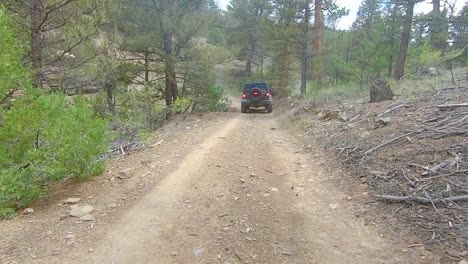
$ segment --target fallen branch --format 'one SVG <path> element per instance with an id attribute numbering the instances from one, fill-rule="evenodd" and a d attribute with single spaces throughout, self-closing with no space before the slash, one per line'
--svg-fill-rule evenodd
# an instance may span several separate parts
<path id="1" fill-rule="evenodd" d="M 378 114 L 378 117 L 380 117 L 393 111 L 398 109 L 402 107 L 412 107 L 413 105 L 412 105 L 403 104 L 399 105 L 387 110 L 382 113 Z"/>
<path id="2" fill-rule="evenodd" d="M 412 131 L 394 138 L 385 142 L 370 149 L 366 151 L 363 155 L 364 156 L 366 156 L 371 153 L 378 149 L 383 147 L 396 141 L 402 138 L 416 134 L 423 132 L 423 130 L 415 130 L 417 131 Z"/>
<path id="3" fill-rule="evenodd" d="M 444 198 L 430 199 L 421 197 L 405 196 L 380 195 L 375 195 L 375 197 L 381 199 L 390 201 L 403 202 L 410 202 L 427 203 L 431 203 L 435 204 L 448 202 L 467 201 L 468 201 L 468 195 L 451 197 Z"/>
<path id="4" fill-rule="evenodd" d="M 438 108 L 441 110 L 446 110 L 454 108 L 464 107 L 468 107 L 468 103 L 462 103 L 458 104 L 453 104 L 441 105 L 437 105 L 437 109 Z"/>

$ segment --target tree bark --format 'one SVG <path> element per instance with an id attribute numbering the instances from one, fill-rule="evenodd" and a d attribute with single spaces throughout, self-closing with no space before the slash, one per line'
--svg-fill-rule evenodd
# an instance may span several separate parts
<path id="1" fill-rule="evenodd" d="M 33 72 L 32 81 L 34 86 L 41 89 L 43 88 L 43 84 L 42 67 L 43 63 L 42 50 L 43 34 L 42 36 L 43 9 L 44 4 L 39 0 L 33 0 L 32 12 L 31 17 L 31 45 L 32 67 L 32 74 Z"/>
<path id="2" fill-rule="evenodd" d="M 249 41 L 248 39 L 247 56 L 247 61 L 245 70 L 245 74 L 247 77 L 251 77 L 252 75 L 253 70 L 252 70 L 255 59 L 256 51 L 256 31 L 254 27 L 253 32 L 251 32 L 249 31 L 248 35 Z"/>
<path id="3" fill-rule="evenodd" d="M 165 72 L 166 94 L 165 98 L 166 102 L 166 107 L 170 107 L 175 100 L 176 102 L 178 95 L 176 77 L 175 66 L 175 62 L 172 55 L 173 46 L 172 33 L 167 32 L 163 34 L 163 43 L 165 55 Z"/>
<path id="4" fill-rule="evenodd" d="M 288 77 L 289 65 L 289 54 L 288 43 L 285 41 L 282 48 L 281 57 L 280 73 L 280 78 L 278 88 L 279 92 L 278 94 L 279 98 L 283 98 L 287 96 L 286 87 Z"/>
<path id="5" fill-rule="evenodd" d="M 307 83 L 308 61 L 308 35 L 309 29 L 310 15 L 310 11 L 309 0 L 306 0 L 305 5 L 304 27 L 303 33 L 304 35 L 304 40 L 302 54 L 302 64 L 301 81 L 301 85 L 300 89 L 301 93 L 301 97 L 305 95 L 307 91 L 307 86 L 306 88 Z"/>
<path id="6" fill-rule="evenodd" d="M 406 56 L 409 44 L 410 36 L 411 32 L 413 15 L 414 11 L 414 7 L 416 2 L 412 0 L 407 1 L 407 6 L 405 20 L 402 35 L 399 54 L 395 71 L 394 76 L 395 80 L 400 80 L 404 75 L 404 71 L 406 59 Z"/>
<path id="7" fill-rule="evenodd" d="M 144 72 L 145 84 L 147 84 L 148 83 L 150 78 L 149 74 L 150 72 L 149 68 L 150 62 L 150 55 L 149 50 L 150 49 L 146 48 L 144 54 Z"/>
<path id="8" fill-rule="evenodd" d="M 390 42 L 389 44 L 390 50 L 388 58 L 388 71 L 387 75 L 389 78 L 391 77 L 393 72 L 394 58 L 394 52 L 393 52 L 395 45 L 395 39 L 394 34 L 396 21 L 396 17 L 398 9 L 397 5 L 396 5 L 392 8 L 391 15 L 391 31 Z"/>
<path id="9" fill-rule="evenodd" d="M 440 10 L 440 0 L 432 0 L 433 6 L 433 12 L 438 12 L 439 14 Z"/>
<path id="10" fill-rule="evenodd" d="M 116 112 L 115 96 L 114 98 L 115 82 L 113 81 L 109 80 L 105 82 L 105 87 L 107 98 L 107 102 L 109 111 L 110 111 L 114 116 Z"/>
<path id="11" fill-rule="evenodd" d="M 433 9 L 431 13 L 430 32 L 430 42 L 433 49 L 444 51 L 446 47 L 447 43 L 448 33 L 448 24 L 444 15 L 440 11 L 440 0 L 432 0 L 433 5 Z"/>
<path id="12" fill-rule="evenodd" d="M 318 81 L 319 88 L 321 84 L 322 72 L 322 66 L 321 57 L 323 38 L 323 16 L 322 18 L 323 10 L 322 12 L 323 4 L 323 0 L 315 0 L 315 11 L 313 37 L 314 59 L 312 74 L 313 74 L 313 79 Z"/>

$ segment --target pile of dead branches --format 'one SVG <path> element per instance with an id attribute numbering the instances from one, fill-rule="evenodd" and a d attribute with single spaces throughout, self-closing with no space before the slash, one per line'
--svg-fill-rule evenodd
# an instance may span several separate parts
<path id="1" fill-rule="evenodd" d="M 468 256 L 466 250 L 468 246 L 468 210 L 467 205 L 468 195 L 468 103 L 429 106 L 414 111 L 420 113 L 421 121 L 412 123 L 414 128 L 403 131 L 365 150 L 358 151 L 350 158 L 358 161 L 362 167 L 369 160 L 374 160 L 374 164 L 379 164 L 375 159 L 380 159 L 380 166 L 380 170 L 369 172 L 368 181 L 372 188 L 377 199 L 394 203 L 404 202 L 407 206 L 401 206 L 394 212 L 402 221 L 406 221 L 416 231 L 424 230 L 425 244 L 437 243 L 442 245 L 452 257 L 461 258 Z M 387 148 L 394 149 L 393 153 L 401 153 L 395 159 L 399 162 L 388 160 L 385 165 L 381 165 L 385 154 L 378 157 L 380 152 Z"/>
<path id="2" fill-rule="evenodd" d="M 130 152 L 140 150 L 145 146 L 141 140 L 140 131 L 137 129 L 130 129 L 127 127 L 118 127 L 116 130 L 119 136 L 115 139 L 113 141 L 110 148 L 110 153 L 115 156 L 122 155 L 124 156 Z"/>

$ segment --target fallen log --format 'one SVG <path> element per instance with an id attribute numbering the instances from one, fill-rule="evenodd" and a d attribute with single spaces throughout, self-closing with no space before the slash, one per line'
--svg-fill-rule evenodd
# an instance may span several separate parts
<path id="1" fill-rule="evenodd" d="M 433 203 L 435 204 L 448 202 L 467 201 L 468 201 L 468 195 L 450 197 L 444 198 L 440 198 L 432 199 L 432 201 L 428 198 L 409 196 L 403 196 L 381 195 L 374 195 L 374 197 L 385 200 L 389 201 L 402 202 L 407 202 L 428 203 Z"/>

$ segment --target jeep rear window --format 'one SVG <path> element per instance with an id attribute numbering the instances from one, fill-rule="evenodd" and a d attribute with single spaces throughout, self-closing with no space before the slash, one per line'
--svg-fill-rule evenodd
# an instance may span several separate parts
<path id="1" fill-rule="evenodd" d="M 249 91 L 253 88 L 258 88 L 265 92 L 268 91 L 268 87 L 266 83 L 248 83 L 244 85 L 244 87 L 243 91 L 245 92 Z"/>

